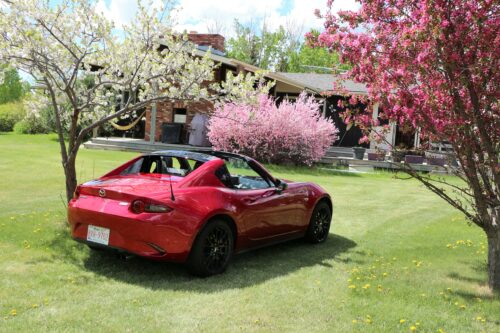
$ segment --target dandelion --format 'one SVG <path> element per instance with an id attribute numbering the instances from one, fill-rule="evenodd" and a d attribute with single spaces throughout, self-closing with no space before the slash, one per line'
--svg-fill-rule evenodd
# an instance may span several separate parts
<path id="1" fill-rule="evenodd" d="M 463 310 L 466 309 L 466 305 L 463 304 L 458 307 Z"/>
<path id="2" fill-rule="evenodd" d="M 453 245 L 451 244 L 447 244 L 446 247 L 449 248 L 453 248 Z"/>
<path id="3" fill-rule="evenodd" d="M 356 285 L 351 284 L 351 285 L 348 286 L 349 289 L 356 289 Z"/>
<path id="4" fill-rule="evenodd" d="M 445 331 L 441 328 L 439 328 L 438 331 L 438 333 L 445 333 Z"/>
<path id="5" fill-rule="evenodd" d="M 17 314 L 17 313 L 16 309 L 12 309 L 10 312 L 11 317 L 12 316 L 16 316 Z"/>
<path id="6" fill-rule="evenodd" d="M 33 305 L 32 303 L 32 308 L 38 308 L 38 304 L 34 303 Z"/>
<path id="7" fill-rule="evenodd" d="M 404 324 L 406 321 L 406 319 L 400 319 L 399 323 L 402 324 Z"/>
<path id="8" fill-rule="evenodd" d="M 365 284 L 366 285 L 362 286 L 363 290 L 364 288 L 365 290 L 370 288 L 370 284 Z"/>
<path id="9" fill-rule="evenodd" d="M 413 325 L 410 327 L 410 331 L 415 332 L 417 329 L 417 327 Z"/>

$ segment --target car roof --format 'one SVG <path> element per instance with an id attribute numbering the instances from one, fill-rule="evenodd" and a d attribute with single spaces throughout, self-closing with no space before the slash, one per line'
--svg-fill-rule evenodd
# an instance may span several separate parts
<path id="1" fill-rule="evenodd" d="M 205 162 L 219 158 L 225 160 L 232 158 L 240 159 L 246 162 L 254 162 L 250 157 L 240 154 L 221 151 L 206 151 L 194 150 L 190 151 L 184 150 L 164 150 L 160 151 L 156 151 L 145 155 L 160 155 L 164 156 L 186 158 L 191 159 L 196 161 Z"/>
<path id="2" fill-rule="evenodd" d="M 217 157 L 201 152 L 194 151 L 178 150 L 164 150 L 160 151 L 156 151 L 145 155 L 160 155 L 164 156 L 184 158 L 191 159 L 196 161 L 205 162 L 216 159 Z"/>

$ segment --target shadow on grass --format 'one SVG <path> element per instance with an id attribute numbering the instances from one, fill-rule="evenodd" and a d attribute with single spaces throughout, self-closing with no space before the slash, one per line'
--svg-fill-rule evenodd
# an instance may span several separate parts
<path id="1" fill-rule="evenodd" d="M 204 293 L 210 293 L 228 289 L 243 288 L 262 283 L 271 279 L 289 274 L 304 268 L 319 265 L 328 268 L 332 267 L 330 260 L 343 262 L 346 260 L 337 258 L 341 254 L 356 246 L 356 242 L 337 235 L 330 235 L 329 239 L 323 244 L 311 245 L 301 240 L 297 240 L 237 255 L 233 259 L 227 271 L 223 274 L 203 279 L 191 276 L 187 272 L 183 264 L 179 264 L 150 261 L 142 258 L 135 258 L 128 260 L 120 260 L 115 253 L 104 251 L 90 251 L 89 255 L 81 256 L 87 252 L 82 250 L 83 244 L 78 244 L 75 252 L 75 242 L 65 235 L 51 241 L 51 245 L 57 252 L 60 260 L 68 261 L 86 270 L 91 271 L 103 277 L 156 290 L 166 289 L 177 290 L 186 290 Z"/>
<path id="2" fill-rule="evenodd" d="M 453 273 L 448 274 L 448 277 L 453 279 L 465 282 L 476 284 L 480 285 L 485 283 L 485 280 L 479 279 L 481 278 L 468 277 L 455 272 L 451 272 Z"/>

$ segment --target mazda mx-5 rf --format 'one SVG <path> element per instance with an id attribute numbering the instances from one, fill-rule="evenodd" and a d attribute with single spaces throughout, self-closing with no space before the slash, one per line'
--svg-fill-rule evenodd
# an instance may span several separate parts
<path id="1" fill-rule="evenodd" d="M 68 207 L 68 219 L 73 239 L 86 243 L 92 249 L 107 249 L 157 260 L 185 262 L 191 274 L 206 276 L 222 273 L 235 253 L 296 238 L 303 238 L 312 243 L 323 243 L 328 237 L 332 214 L 332 202 L 328 193 L 316 184 L 281 180 L 272 176 L 263 166 L 253 159 L 242 155 L 223 152 L 198 152 L 170 150 L 141 155 L 97 179 L 78 186 Z"/>

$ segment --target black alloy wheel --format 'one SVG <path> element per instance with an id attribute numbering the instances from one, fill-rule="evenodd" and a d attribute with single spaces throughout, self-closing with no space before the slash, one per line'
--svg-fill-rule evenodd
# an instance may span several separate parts
<path id="1" fill-rule="evenodd" d="M 227 222 L 220 220 L 212 220 L 205 226 L 198 236 L 192 248 L 188 262 L 188 267 L 190 272 L 195 275 L 204 277 L 217 274 L 224 272 L 228 265 L 233 253 L 234 247 L 234 234 Z"/>
<path id="2" fill-rule="evenodd" d="M 312 243 L 320 243 L 325 241 L 328 237 L 330 228 L 332 215 L 329 206 L 326 202 L 319 202 L 315 208 L 312 214 L 308 230 L 306 234 L 306 240 Z"/>

